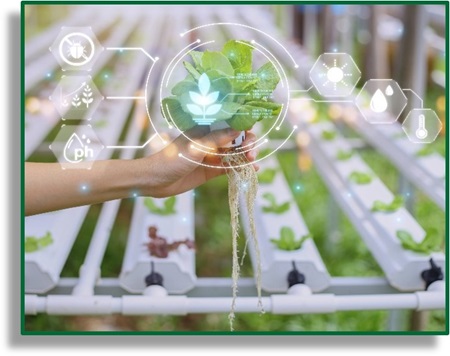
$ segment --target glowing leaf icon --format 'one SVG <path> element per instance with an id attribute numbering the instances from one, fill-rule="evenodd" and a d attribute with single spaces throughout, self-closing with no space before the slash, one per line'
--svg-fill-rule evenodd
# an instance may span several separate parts
<path id="1" fill-rule="evenodd" d="M 208 93 L 210 88 L 210 81 L 206 73 L 203 73 L 200 77 L 198 82 L 198 86 L 201 94 L 205 97 Z"/>
<path id="2" fill-rule="evenodd" d="M 191 91 L 189 93 L 191 100 L 195 103 L 199 105 L 203 105 L 203 100 L 204 102 L 203 96 L 195 92 Z"/>
<path id="3" fill-rule="evenodd" d="M 217 104 L 216 104 L 208 107 L 205 112 L 205 115 L 212 115 L 217 114 L 220 110 L 222 106 L 223 105 Z"/>
<path id="4" fill-rule="evenodd" d="M 203 113 L 202 109 L 198 106 L 194 104 L 188 104 L 186 105 L 188 109 L 192 114 L 197 115 L 202 115 Z"/>
<path id="5" fill-rule="evenodd" d="M 221 104 L 213 104 L 218 100 L 219 96 L 219 91 L 208 93 L 211 87 L 210 81 L 207 75 L 204 72 L 199 78 L 198 84 L 198 88 L 200 93 L 193 91 L 189 91 L 189 96 L 193 103 L 194 104 L 187 104 L 186 106 L 189 111 L 194 115 L 193 120 L 199 125 L 209 125 L 217 119 L 213 117 L 206 117 L 217 114 L 221 110 L 222 106 Z"/>
<path id="6" fill-rule="evenodd" d="M 206 97 L 207 104 L 204 105 L 209 105 L 217 101 L 219 94 L 219 92 L 217 91 L 215 91 L 206 96 Z"/>

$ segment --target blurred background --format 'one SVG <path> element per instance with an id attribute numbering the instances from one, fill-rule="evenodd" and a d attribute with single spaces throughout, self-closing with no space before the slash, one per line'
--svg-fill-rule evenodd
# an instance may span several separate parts
<path id="1" fill-rule="evenodd" d="M 325 52 L 345 52 L 351 55 L 361 71 L 362 77 L 354 91 L 360 90 L 366 80 L 374 78 L 393 78 L 403 88 L 411 88 L 423 99 L 424 107 L 433 109 L 445 126 L 433 144 L 427 146 L 428 152 L 445 157 L 446 89 L 446 29 L 445 9 L 443 5 L 300 5 L 225 6 L 239 23 L 246 23 L 242 14 L 260 19 L 260 29 L 281 37 L 279 41 L 299 49 L 313 60 Z M 113 6 L 96 6 L 26 5 L 25 10 L 25 35 L 26 75 L 25 120 L 27 161 L 54 162 L 56 158 L 48 148 L 60 128 L 59 118 L 48 99 L 63 73 L 48 51 L 60 26 L 87 26 L 91 22 L 105 23 L 96 35 L 103 46 L 132 46 L 139 43 L 151 54 L 170 56 L 180 50 L 174 42 L 158 40 L 172 27 L 174 12 L 183 17 L 186 28 L 202 19 L 202 13 L 219 16 L 221 7 L 209 5 L 186 6 L 126 6 L 127 17 L 120 17 L 125 7 Z M 329 273 L 333 276 L 383 276 L 383 273 L 351 223 L 336 205 L 307 150 L 279 150 L 277 157 Z M 385 311 L 364 311 L 314 315 L 305 315 L 237 314 L 235 328 L 240 331 L 377 331 L 398 328 L 402 330 L 445 330 L 445 312 L 415 313 L 409 311 L 395 316 Z M 406 206 L 424 229 L 437 228 L 441 236 L 445 235 L 445 212 L 429 197 L 409 183 L 389 158 L 382 154 L 357 130 L 339 121 L 345 112 L 342 106 L 325 103 L 311 102 L 306 109 L 310 120 L 330 120 L 338 122 L 341 133 L 354 143 L 355 148 L 364 160 L 390 190 L 407 196 Z M 229 277 L 231 272 L 231 244 L 228 206 L 215 203 L 227 196 L 227 178 L 221 177 L 195 190 L 196 273 L 200 277 Z M 134 331 L 228 331 L 227 314 L 193 315 L 180 317 L 170 316 L 127 317 L 123 316 L 25 316 L 25 329 L 32 331 L 124 330 Z M 106 53 L 90 75 L 103 95 L 123 95 L 137 53 Z M 120 273 L 133 210 L 133 198 L 121 202 L 101 268 L 103 277 L 117 277 Z M 101 104 L 92 122 L 93 128 L 100 131 L 111 125 L 120 125 L 115 142 L 123 142 L 129 129 L 137 122 L 141 144 L 147 140 L 152 131 L 141 102 L 135 101 L 119 123 L 109 116 L 105 104 Z M 62 272 L 61 277 L 76 277 L 84 260 L 101 208 L 101 204 L 90 206 Z M 143 27 L 140 15 L 153 12 L 157 7 L 164 18 L 158 25 Z M 143 66 L 131 94 L 142 95 L 149 67 Z M 254 276 L 248 258 L 242 270 L 243 277 Z M 418 97 L 410 97 L 408 104 L 414 106 Z M 272 139 L 282 138 L 286 133 L 277 132 Z M 274 27 L 278 29 L 277 35 L 266 29 Z M 118 150 L 113 152 L 112 158 L 119 158 Z M 144 155 L 145 151 L 137 151 L 136 157 Z"/>

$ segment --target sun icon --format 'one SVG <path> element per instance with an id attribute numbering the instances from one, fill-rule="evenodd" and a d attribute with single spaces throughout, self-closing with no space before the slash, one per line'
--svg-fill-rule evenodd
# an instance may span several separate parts
<path id="1" fill-rule="evenodd" d="M 344 63 L 341 67 L 337 65 L 337 61 L 335 58 L 331 67 L 326 64 L 327 63 L 322 63 L 324 67 L 328 70 L 320 76 L 326 76 L 327 80 L 322 84 L 324 87 L 332 85 L 335 92 L 338 88 L 338 84 L 347 87 L 348 83 L 345 81 L 345 77 L 352 77 L 353 75 L 352 73 L 346 72 L 346 68 L 348 65 L 348 63 Z"/>
<path id="2" fill-rule="evenodd" d="M 310 78 L 313 85 L 319 94 L 325 97 L 342 97 L 350 95 L 360 78 L 361 74 L 356 64 L 351 56 L 345 53 L 323 53 L 318 58 L 310 70 Z"/>

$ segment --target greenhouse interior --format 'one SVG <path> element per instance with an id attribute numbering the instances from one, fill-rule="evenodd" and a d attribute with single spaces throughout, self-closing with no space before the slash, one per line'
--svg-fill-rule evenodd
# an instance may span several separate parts
<path id="1" fill-rule="evenodd" d="M 446 301 L 446 212 L 447 32 L 446 5 L 355 5 L 159 4 L 50 5 L 37 3 L 23 5 L 24 57 L 23 104 L 25 210 L 23 236 L 23 332 L 186 333 L 325 333 L 448 332 Z M 181 189 L 153 191 L 131 188 L 123 195 L 108 195 L 101 189 L 133 174 L 126 169 L 102 170 L 105 162 L 150 162 L 153 157 L 165 158 L 148 174 L 166 177 L 186 168 L 204 174 L 198 184 L 188 173 L 176 183 Z M 236 135 L 226 143 L 218 143 L 226 132 Z"/>

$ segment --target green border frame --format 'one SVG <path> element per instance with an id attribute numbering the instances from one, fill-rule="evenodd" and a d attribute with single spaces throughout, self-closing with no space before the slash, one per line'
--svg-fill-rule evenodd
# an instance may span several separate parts
<path id="1" fill-rule="evenodd" d="M 252 332 L 248 331 L 235 331 L 231 332 L 219 331 L 175 331 L 171 332 L 153 331 L 135 331 L 131 332 L 119 331 L 29 331 L 25 330 L 25 318 L 24 301 L 25 297 L 24 278 L 24 259 L 25 253 L 24 249 L 25 229 L 25 191 L 24 187 L 25 173 L 25 85 L 25 26 L 24 11 L 26 5 L 141 5 L 145 4 L 152 5 L 215 5 L 219 4 L 242 5 L 256 4 L 283 5 L 339 4 L 354 5 L 360 4 L 371 5 L 445 5 L 446 33 L 449 34 L 449 1 L 341 1 L 301 1 L 246 0 L 242 1 L 232 0 L 181 1 L 177 0 L 161 1 L 140 1 L 136 0 L 128 1 L 97 0 L 89 1 L 84 0 L 66 1 L 31 1 L 27 0 L 21 2 L 21 56 L 21 141 L 21 278 L 21 335 L 88 335 L 92 336 L 99 335 L 108 335 L 112 336 L 119 335 L 153 335 L 157 336 L 166 335 L 170 336 L 183 335 L 268 335 L 382 335 L 390 335 L 394 336 L 403 335 L 414 336 L 449 335 L 449 220 L 448 216 L 449 210 L 449 86 L 449 70 L 448 66 L 449 56 L 449 36 L 446 37 L 446 86 L 445 90 L 446 96 L 446 145 L 446 225 L 445 229 L 446 247 L 446 269 L 445 273 L 446 291 L 446 331 L 376 331 L 372 332 L 344 331 L 279 331 L 275 332 L 265 331 Z"/>

